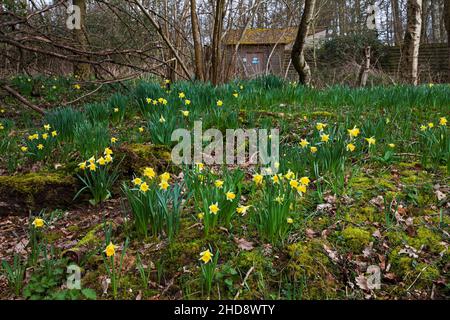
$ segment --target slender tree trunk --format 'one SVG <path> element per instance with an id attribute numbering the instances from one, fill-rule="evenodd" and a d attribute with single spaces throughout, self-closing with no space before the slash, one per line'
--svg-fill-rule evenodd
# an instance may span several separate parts
<path id="1" fill-rule="evenodd" d="M 402 41 L 403 28 L 401 20 L 400 9 L 398 0 L 391 0 L 392 7 L 392 11 L 394 23 L 394 33 L 395 43 L 397 46 L 401 45 Z"/>
<path id="2" fill-rule="evenodd" d="M 211 80 L 214 85 L 217 85 L 219 82 L 219 77 L 221 58 L 221 38 L 223 26 L 223 22 L 225 5 L 225 0 L 216 0 L 215 10 L 212 42 L 211 63 Z"/>
<path id="3" fill-rule="evenodd" d="M 86 0 L 73 0 L 73 5 L 80 7 L 80 23 L 81 29 L 75 29 L 73 34 L 75 43 L 77 43 L 81 50 L 87 50 L 88 45 L 88 41 L 87 36 L 85 25 L 86 9 Z M 74 75 L 78 77 L 81 80 L 87 80 L 91 75 L 91 66 L 87 63 L 76 63 L 73 67 Z"/>
<path id="4" fill-rule="evenodd" d="M 450 0 L 445 0 L 444 3 L 444 16 L 447 34 L 448 54 L 448 75 L 447 82 L 450 82 Z"/>
<path id="5" fill-rule="evenodd" d="M 310 68 L 305 59 L 304 54 L 305 41 L 308 34 L 311 23 L 313 19 L 315 4 L 316 0 L 305 0 L 304 9 L 300 24 L 296 38 L 292 48 L 291 57 L 292 62 L 295 69 L 299 75 L 299 82 L 304 85 L 309 86 L 311 81 L 311 72 Z"/>
<path id="6" fill-rule="evenodd" d="M 203 81 L 204 79 L 203 57 L 201 37 L 200 34 L 200 30 L 197 13 L 197 9 L 196 0 L 190 0 L 191 8 L 191 22 L 193 38 L 194 48 L 195 70 L 195 75 L 197 79 Z"/>
<path id="7" fill-rule="evenodd" d="M 421 20 L 422 0 L 408 0 L 407 15 L 407 28 L 402 49 L 402 54 L 404 75 L 403 78 L 407 81 L 414 85 L 418 85 L 418 64 L 419 50 L 421 31 Z"/>
<path id="8" fill-rule="evenodd" d="M 370 46 L 366 46 L 364 50 L 364 60 L 362 64 L 361 63 L 361 67 L 358 80 L 358 85 L 362 87 L 365 87 L 367 83 L 369 71 L 370 71 L 371 59 L 371 48 Z"/>

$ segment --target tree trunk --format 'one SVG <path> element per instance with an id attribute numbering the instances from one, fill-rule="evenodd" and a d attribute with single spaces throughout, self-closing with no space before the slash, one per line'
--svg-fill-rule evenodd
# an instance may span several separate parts
<path id="1" fill-rule="evenodd" d="M 366 86 L 369 72 L 370 71 L 371 57 L 371 48 L 370 46 L 366 46 L 364 50 L 364 60 L 362 64 L 361 65 L 358 82 L 359 86 L 364 87 Z"/>
<path id="2" fill-rule="evenodd" d="M 216 3 L 215 10 L 212 42 L 211 63 L 211 80 L 214 85 L 217 85 L 219 82 L 219 74 L 221 59 L 221 38 L 223 26 L 223 22 L 225 5 L 225 0 L 217 0 Z"/>
<path id="3" fill-rule="evenodd" d="M 446 29 L 447 33 L 448 55 L 448 75 L 447 82 L 450 82 L 450 0 L 445 0 L 444 3 L 444 14 Z"/>
<path id="4" fill-rule="evenodd" d="M 305 40 L 308 34 L 310 25 L 312 21 L 314 12 L 315 4 L 316 0 L 305 0 L 304 9 L 300 24 L 296 38 L 292 48 L 291 57 L 292 62 L 295 69 L 299 75 L 299 82 L 304 85 L 309 86 L 311 81 L 311 72 L 309 66 L 306 61 L 304 55 Z"/>
<path id="5" fill-rule="evenodd" d="M 397 46 L 401 45 L 402 41 L 403 28 L 400 13 L 399 1 L 397 0 L 391 0 L 392 7 L 392 11 L 394 23 L 394 33 L 395 43 Z"/>
<path id="6" fill-rule="evenodd" d="M 87 50 L 88 44 L 87 34 L 85 28 L 86 6 L 86 0 L 73 0 L 73 5 L 80 7 L 80 29 L 75 28 L 73 36 L 74 36 L 74 40 L 79 46 L 80 50 Z M 90 64 L 86 63 L 75 63 L 73 67 L 74 75 L 78 77 L 78 79 L 83 80 L 88 80 L 91 75 L 91 68 Z"/>
<path id="7" fill-rule="evenodd" d="M 407 29 L 405 33 L 404 41 L 402 49 L 403 69 L 404 71 L 403 78 L 410 83 L 414 85 L 418 85 L 418 64 L 419 50 L 421 31 L 421 22 L 422 0 L 408 0 L 407 15 Z"/>
<path id="8" fill-rule="evenodd" d="M 203 81 L 204 79 L 203 57 L 200 30 L 198 19 L 197 12 L 196 0 L 190 0 L 191 8 L 191 21 L 193 38 L 194 48 L 195 70 L 195 75 L 197 79 Z"/>

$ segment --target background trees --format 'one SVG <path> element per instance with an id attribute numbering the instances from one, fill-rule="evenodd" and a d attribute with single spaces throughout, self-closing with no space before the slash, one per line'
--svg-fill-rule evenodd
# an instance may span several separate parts
<path id="1" fill-rule="evenodd" d="M 305 36 L 304 28 L 326 28 L 326 39 L 350 48 L 345 62 L 340 64 L 341 71 L 337 70 L 333 77 L 334 81 L 346 81 L 339 74 L 349 74 L 348 69 L 358 70 L 364 55 L 363 49 L 368 45 L 356 39 L 371 39 L 366 24 L 369 6 L 375 2 L 379 8 L 375 38 L 381 45 L 403 45 L 402 58 L 409 71 L 405 80 L 415 83 L 418 77 L 414 76 L 417 60 L 409 57 L 415 57 L 418 43 L 443 43 L 448 41 L 448 0 L 379 0 L 375 1 L 355 0 L 317 0 L 313 1 L 297 0 L 125 0 L 79 0 L 63 1 L 23 0 L 17 1 L 5 0 L 0 5 L 0 65 L 1 81 L 5 82 L 10 74 L 19 72 L 24 73 L 64 74 L 73 73 L 82 81 L 107 82 L 153 74 L 172 79 L 196 79 L 220 83 L 226 81 L 234 76 L 222 53 L 222 41 L 229 30 L 235 29 L 299 27 L 299 40 Z M 331 81 L 326 76 L 322 79 L 321 70 L 330 72 L 330 66 L 322 67 L 322 63 L 329 63 L 319 59 L 322 53 L 315 49 L 302 60 L 297 42 L 293 52 L 293 64 L 307 73 L 307 60 L 312 71 L 313 81 Z M 81 29 L 69 30 L 66 26 L 67 6 L 73 3 L 81 8 Z M 375 65 L 379 62 L 377 43 L 370 43 L 372 50 L 372 60 Z M 302 21 L 304 7 L 309 8 L 311 3 L 315 4 L 314 9 Z M 423 10 L 416 10 L 418 2 Z"/>

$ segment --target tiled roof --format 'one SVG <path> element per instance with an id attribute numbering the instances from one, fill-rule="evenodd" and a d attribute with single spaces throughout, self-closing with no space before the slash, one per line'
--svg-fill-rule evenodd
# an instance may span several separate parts
<path id="1" fill-rule="evenodd" d="M 244 34 L 239 44 L 246 45 L 271 44 L 279 43 L 280 44 L 288 44 L 294 42 L 298 29 L 297 27 L 288 27 L 290 28 L 278 29 L 247 29 Z M 235 45 L 239 40 L 241 36 L 242 29 L 236 29 L 234 30 L 229 30 L 225 36 L 223 41 L 225 45 Z M 323 31 L 323 28 L 317 28 L 314 30 L 317 34 L 317 32 Z M 313 30 L 310 29 L 310 34 L 312 34 Z"/>

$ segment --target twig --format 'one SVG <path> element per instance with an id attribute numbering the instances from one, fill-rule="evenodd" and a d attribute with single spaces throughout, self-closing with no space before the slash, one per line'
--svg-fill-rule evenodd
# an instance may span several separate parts
<path id="1" fill-rule="evenodd" d="M 241 288 L 238 291 L 234 298 L 234 300 L 237 300 L 248 278 L 253 271 L 254 270 L 254 266 L 252 266 L 248 271 L 243 281 L 240 285 Z"/>
<path id="2" fill-rule="evenodd" d="M 421 275 L 423 271 L 425 271 L 428 267 L 429 266 L 425 266 L 420 272 L 413 282 L 407 289 L 406 291 L 409 291 L 416 282 L 417 282 Z"/>
<path id="3" fill-rule="evenodd" d="M 83 96 L 77 98 L 77 99 L 67 102 L 66 102 L 61 105 L 65 105 L 64 106 L 72 104 L 89 96 L 96 92 L 101 88 L 102 88 L 103 84 L 102 84 L 94 90 L 87 93 L 88 94 L 82 95 Z"/>

